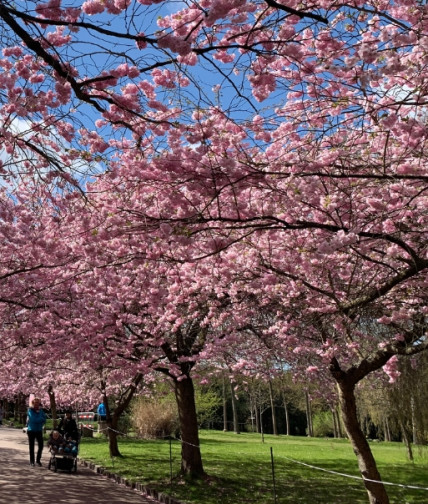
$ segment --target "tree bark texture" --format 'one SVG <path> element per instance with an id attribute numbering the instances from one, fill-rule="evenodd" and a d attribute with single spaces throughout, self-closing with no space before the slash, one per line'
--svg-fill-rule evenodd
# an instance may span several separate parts
<path id="1" fill-rule="evenodd" d="M 273 393 L 273 389 L 271 380 L 269 380 L 269 393 L 272 416 L 273 432 L 273 433 L 276 437 L 278 434 L 277 423 L 276 416 L 274 400 Z"/>
<path id="2" fill-rule="evenodd" d="M 355 394 L 355 385 L 351 380 L 347 380 L 346 376 L 338 382 L 340 404 L 344 426 L 351 442 L 355 454 L 357 458 L 360 471 L 365 481 L 364 482 L 368 495 L 370 504 L 389 504 L 389 499 L 377 468 L 376 463 L 367 440 L 358 422 Z M 365 480 L 373 480 L 381 483 L 377 483 Z"/>
<path id="3" fill-rule="evenodd" d="M 109 449 L 110 457 L 120 457 L 122 456 L 119 449 L 118 442 L 118 419 L 115 419 L 113 415 L 113 417 L 107 419 L 106 424 L 107 422 L 108 429 Z"/>
<path id="4" fill-rule="evenodd" d="M 110 457 L 116 456 L 121 457 L 122 456 L 119 450 L 118 443 L 119 427 L 119 423 L 121 416 L 129 405 L 138 387 L 142 381 L 143 377 L 142 373 L 137 373 L 122 395 L 113 412 L 111 411 L 108 398 L 104 392 L 103 396 L 103 400 L 106 410 L 106 421 L 108 432 Z M 102 384 L 102 389 L 105 389 L 105 384 Z"/>
<path id="5" fill-rule="evenodd" d="M 342 427 L 342 421 L 340 413 L 337 406 L 335 408 L 335 413 L 337 422 L 339 438 L 343 438 L 344 437 Z"/>
<path id="6" fill-rule="evenodd" d="M 411 412 L 412 428 L 413 444 L 416 445 L 419 443 L 417 432 L 417 428 L 416 411 L 414 396 L 412 394 L 411 399 Z"/>
<path id="7" fill-rule="evenodd" d="M 331 407 L 332 418 L 333 424 L 333 428 L 334 438 L 338 438 L 339 436 L 339 430 L 338 428 L 336 415 L 334 407 Z"/>
<path id="8" fill-rule="evenodd" d="M 290 423 L 288 407 L 287 401 L 286 401 L 284 397 L 284 409 L 285 413 L 286 429 L 286 435 L 289 436 L 290 434 Z"/>
<path id="9" fill-rule="evenodd" d="M 201 453 L 200 449 L 196 409 L 194 389 L 192 378 L 188 377 L 180 381 L 174 380 L 174 387 L 179 416 L 182 444 L 182 451 L 181 470 L 183 474 L 193 477 L 201 477 L 205 474 L 203 468 Z"/>
<path id="10" fill-rule="evenodd" d="M 48 393 L 50 402 L 50 407 L 52 415 L 53 423 L 53 429 L 56 429 L 58 424 L 57 417 L 57 412 L 56 403 L 55 392 L 52 385 L 49 385 L 48 389 Z"/>
<path id="11" fill-rule="evenodd" d="M 305 394 L 306 404 L 307 428 L 307 434 L 309 437 L 313 437 L 312 416 L 310 400 L 309 394 L 306 390 Z"/>

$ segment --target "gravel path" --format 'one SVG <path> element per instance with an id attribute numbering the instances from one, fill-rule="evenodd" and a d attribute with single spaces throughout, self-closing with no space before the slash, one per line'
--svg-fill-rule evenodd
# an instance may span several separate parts
<path id="1" fill-rule="evenodd" d="M 42 457 L 43 467 L 30 467 L 29 460 L 27 436 L 21 430 L 0 426 L 0 504 L 25 504 L 29 503 L 58 504 L 62 503 L 73 504 L 155 504 L 161 502 L 102 476 L 90 469 L 79 464 L 76 473 L 70 473 L 66 471 L 60 471 L 56 473 L 47 469 L 49 458 L 49 451 L 45 446 Z"/>

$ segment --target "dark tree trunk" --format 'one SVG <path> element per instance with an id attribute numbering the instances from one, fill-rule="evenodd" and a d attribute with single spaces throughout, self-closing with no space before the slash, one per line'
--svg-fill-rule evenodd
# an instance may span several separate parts
<path id="1" fill-rule="evenodd" d="M 286 429 L 286 434 L 287 436 L 290 435 L 290 421 L 289 416 L 288 403 L 286 399 L 286 394 L 284 390 L 282 392 L 284 411 L 285 411 Z"/>
<path id="2" fill-rule="evenodd" d="M 106 418 L 105 423 L 107 427 L 107 433 L 109 445 L 109 453 L 110 457 L 122 457 L 119 449 L 118 442 L 118 424 L 120 416 L 123 410 L 120 404 L 117 406 L 120 406 L 113 411 L 111 411 L 108 399 L 108 397 L 104 391 L 103 396 L 103 403 L 105 407 L 106 411 Z M 105 385 L 103 382 L 101 388 L 105 390 Z"/>
<path id="3" fill-rule="evenodd" d="M 109 443 L 109 447 L 110 457 L 122 457 L 118 444 L 118 436 L 120 435 L 119 428 L 119 421 L 121 416 L 129 405 L 137 389 L 140 385 L 142 381 L 143 375 L 139 373 L 134 376 L 134 378 L 127 388 L 123 391 L 113 412 L 111 411 L 107 395 L 103 393 L 103 400 L 106 410 L 106 420 Z M 101 389 L 105 391 L 105 384 L 101 383 Z"/>
<path id="4" fill-rule="evenodd" d="M 391 433 L 390 431 L 388 418 L 387 417 L 383 419 L 384 427 L 384 435 L 385 441 L 391 442 Z"/>
<path id="5" fill-rule="evenodd" d="M 307 434 L 309 437 L 313 437 L 312 415 L 310 399 L 308 391 L 305 392 L 306 406 L 307 426 Z"/>
<path id="6" fill-rule="evenodd" d="M 339 397 L 342 416 L 345 428 L 351 442 L 353 449 L 358 461 L 359 468 L 364 480 L 372 480 L 380 482 L 381 478 L 377 468 L 376 463 L 367 440 L 358 422 L 357 411 L 355 396 L 355 384 L 344 375 L 338 381 Z M 389 499 L 384 486 L 382 483 L 375 483 L 371 481 L 364 481 L 365 486 L 368 494 L 370 504 L 389 504 Z"/>
<path id="7" fill-rule="evenodd" d="M 108 429 L 109 451 L 110 457 L 122 457 L 119 449 L 118 442 L 118 418 L 115 418 L 115 414 L 114 416 L 106 421 Z"/>
<path id="8" fill-rule="evenodd" d="M 338 410 L 337 406 L 335 406 L 334 411 L 336 418 L 337 425 L 338 431 L 338 437 L 341 438 L 343 437 L 342 424 L 340 413 Z"/>
<path id="9" fill-rule="evenodd" d="M 174 379 L 174 388 L 178 410 L 180 425 L 182 445 L 182 449 L 181 470 L 183 474 L 199 478 L 204 476 L 203 464 L 200 450 L 198 428 L 193 380 L 188 376 L 187 378 L 179 381 Z"/>
<path id="10" fill-rule="evenodd" d="M 274 400 L 273 393 L 273 389 L 271 380 L 269 380 L 269 392 L 271 409 L 272 415 L 273 433 L 276 437 L 278 434 L 277 423 L 276 416 Z"/>
<path id="11" fill-rule="evenodd" d="M 17 397 L 17 400 L 15 404 L 14 413 L 14 420 L 20 422 L 18 423 L 26 424 L 27 412 L 26 397 L 23 393 L 19 393 Z"/>
<path id="12" fill-rule="evenodd" d="M 418 434 L 416 416 L 416 409 L 414 397 L 412 394 L 411 399 L 411 414 L 412 428 L 413 444 L 415 445 L 419 444 Z"/>
<path id="13" fill-rule="evenodd" d="M 290 422 L 288 406 L 287 402 L 284 401 L 285 418 L 286 422 L 286 435 L 289 436 L 290 434 Z"/>
<path id="14" fill-rule="evenodd" d="M 53 423 L 53 429 L 57 429 L 57 413 L 56 402 L 55 393 L 52 385 L 49 385 L 48 389 L 48 393 L 50 402 L 50 407 L 52 415 Z"/>

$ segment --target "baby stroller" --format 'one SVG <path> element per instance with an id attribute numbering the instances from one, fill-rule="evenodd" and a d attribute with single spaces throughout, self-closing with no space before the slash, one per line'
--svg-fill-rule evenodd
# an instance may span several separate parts
<path id="1" fill-rule="evenodd" d="M 70 472 L 77 472 L 78 440 L 75 440 L 70 437 L 67 438 L 62 436 L 58 431 L 52 431 L 49 438 L 48 445 L 50 452 L 50 457 L 48 465 L 48 469 L 57 473 L 58 469 Z"/>

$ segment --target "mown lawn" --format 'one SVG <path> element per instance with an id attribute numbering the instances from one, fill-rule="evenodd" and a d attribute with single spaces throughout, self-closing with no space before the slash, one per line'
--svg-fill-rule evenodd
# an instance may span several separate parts
<path id="1" fill-rule="evenodd" d="M 119 441 L 119 447 L 123 457 L 111 459 L 106 438 L 82 438 L 79 456 L 133 481 L 155 488 L 187 504 L 283 504 L 287 503 L 330 504 L 367 504 L 367 495 L 360 480 L 355 456 L 348 440 L 323 439 L 264 435 L 264 442 L 259 434 L 237 434 L 206 430 L 200 432 L 201 448 L 204 465 L 208 478 L 204 481 L 185 481 L 179 477 L 181 445 L 179 441 L 149 441 L 122 437 Z M 415 459 L 413 463 L 407 460 L 405 446 L 400 443 L 372 443 L 372 448 L 383 480 L 400 486 L 386 485 L 392 503 L 426 504 L 428 500 L 428 447 L 415 448 Z M 426 489 L 413 489 L 406 486 L 420 486 Z M 355 480 L 343 475 L 356 476 Z"/>

